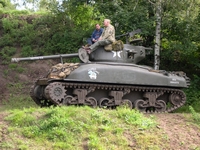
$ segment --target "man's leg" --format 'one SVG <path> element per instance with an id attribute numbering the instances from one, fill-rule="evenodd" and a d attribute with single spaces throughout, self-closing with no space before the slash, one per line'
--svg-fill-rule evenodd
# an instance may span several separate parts
<path id="1" fill-rule="evenodd" d="M 94 44 L 89 47 L 91 51 L 92 52 L 96 50 L 99 46 L 103 46 L 113 43 L 111 41 L 107 40 L 101 40 L 94 43 Z"/>
<path id="2" fill-rule="evenodd" d="M 87 40 L 87 44 L 90 45 L 94 44 L 92 42 L 92 38 L 88 38 Z"/>

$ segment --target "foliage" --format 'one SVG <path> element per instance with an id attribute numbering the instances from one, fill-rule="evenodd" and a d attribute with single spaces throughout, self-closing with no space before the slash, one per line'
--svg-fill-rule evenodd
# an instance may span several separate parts
<path id="1" fill-rule="evenodd" d="M 199 44 L 198 46 L 199 41 L 195 33 L 198 33 L 199 27 L 198 25 L 199 23 L 198 17 L 199 9 L 195 6 L 200 2 L 196 0 L 194 1 L 180 1 L 175 3 L 171 1 L 165 1 L 164 4 L 163 8 L 162 31 L 162 37 L 163 35 L 162 42 L 161 65 L 163 69 L 167 68 L 171 70 L 182 70 L 185 72 L 191 77 L 195 74 L 199 74 L 198 73 L 200 69 L 199 55 L 200 57 Z M 173 65 L 176 63 L 178 65 Z M 191 73 L 192 71 L 193 73 L 192 75 Z"/>
<path id="2" fill-rule="evenodd" d="M 11 56 L 13 56 L 16 52 L 16 48 L 7 46 L 5 46 L 5 48 L 4 46 L 0 52 L 0 55 L 2 58 L 3 63 L 6 64 L 9 62 L 10 62 L 11 58 Z"/>
<path id="3" fill-rule="evenodd" d="M 192 115 L 193 119 L 197 125 L 198 124 L 200 127 L 200 114 L 199 114 L 194 110 L 192 106 L 189 106 L 189 109 Z"/>
<path id="4" fill-rule="evenodd" d="M 10 10 L 14 9 L 14 5 L 12 4 L 11 3 L 9 0 L 0 0 L 0 12 L 6 9 L 9 10 Z"/>
<path id="5" fill-rule="evenodd" d="M 101 22 L 105 17 L 111 19 L 114 26 L 115 26 L 117 35 L 125 33 L 139 28 L 143 30 L 141 36 L 143 39 L 143 45 L 146 46 L 154 47 L 155 21 L 155 15 L 156 5 L 145 0 L 137 1 L 132 0 L 130 1 L 124 0 L 106 1 L 96 0 L 94 4 L 93 1 L 79 1 L 75 0 L 58 2 L 41 0 L 35 1 L 28 1 L 24 0 L 25 4 L 30 3 L 44 11 L 46 6 L 46 13 L 32 18 L 31 17 L 18 21 L 15 14 L 11 15 L 12 19 L 6 18 L 2 20 L 3 30 L 3 37 L 1 38 L 0 47 L 16 45 L 20 45 L 22 49 L 22 56 L 30 56 L 51 54 L 76 52 L 79 47 L 84 43 L 83 39 L 90 36 L 95 24 Z M 191 78 L 191 72 L 195 72 L 192 74 L 198 74 L 200 65 L 199 58 L 199 47 L 198 34 L 193 34 L 194 32 L 199 30 L 199 9 L 194 6 L 199 3 L 197 0 L 193 1 L 187 1 L 188 8 L 183 0 L 174 2 L 169 0 L 163 2 L 162 6 L 163 10 L 162 23 L 162 42 L 161 65 L 162 69 L 176 70 L 180 69 L 187 73 Z M 178 65 L 174 65 L 175 61 Z M 191 68 L 188 70 L 185 68 Z"/>
<path id="6" fill-rule="evenodd" d="M 1 23 L 3 28 L 2 33 L 3 31 L 3 35 L 1 38 L 0 47 L 7 46 L 20 46 L 22 50 L 21 51 L 21 56 L 27 57 L 28 56 L 45 55 L 49 54 L 70 53 L 77 52 L 78 48 L 84 43 L 84 37 L 89 37 L 91 33 L 94 28 L 94 24 L 98 22 L 94 20 L 95 16 L 99 15 L 98 12 L 93 13 L 93 7 L 86 5 L 78 5 L 75 11 L 72 7 L 66 12 L 59 11 L 54 14 L 44 14 L 40 16 L 36 14 L 34 15 L 24 15 L 19 17 L 15 14 L 9 14 L 9 17 L 2 19 Z M 93 15 L 93 17 L 90 16 Z"/>
<path id="7" fill-rule="evenodd" d="M 195 110 L 199 112 L 200 102 L 200 90 L 198 85 L 200 84 L 200 77 L 195 75 L 194 74 L 193 80 L 191 82 L 191 86 L 187 89 L 185 90 L 187 97 L 187 105 L 191 105 Z"/>
<path id="8" fill-rule="evenodd" d="M 97 9 L 101 11 L 100 12 L 104 14 L 106 18 L 110 18 L 112 21 L 113 25 L 115 25 L 116 31 L 117 34 L 121 34 L 138 29 L 138 28 L 142 29 L 142 33 L 147 36 L 147 35 L 151 35 L 154 34 L 154 30 L 153 21 L 155 20 L 154 15 L 151 15 L 152 9 L 147 1 L 138 1 L 130 0 L 132 1 L 123 0 L 125 1 L 117 0 L 115 1 L 106 1 L 100 2 L 96 4 Z"/>

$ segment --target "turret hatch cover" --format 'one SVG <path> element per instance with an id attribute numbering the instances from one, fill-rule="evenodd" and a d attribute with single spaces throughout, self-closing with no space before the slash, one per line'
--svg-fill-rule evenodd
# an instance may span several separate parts
<path id="1" fill-rule="evenodd" d="M 85 63 L 89 62 L 89 56 L 86 51 L 85 49 L 81 48 L 78 50 L 79 54 L 78 52 L 80 60 Z"/>

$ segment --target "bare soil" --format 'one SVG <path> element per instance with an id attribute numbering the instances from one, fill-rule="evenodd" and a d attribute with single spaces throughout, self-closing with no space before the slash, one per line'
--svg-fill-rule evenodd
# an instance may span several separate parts
<path id="1" fill-rule="evenodd" d="M 159 124 L 158 127 L 159 128 L 162 130 L 163 130 L 163 134 L 166 134 L 169 142 L 170 148 L 172 150 L 199 150 L 200 148 L 200 127 L 192 123 L 191 116 L 190 114 L 173 113 L 170 113 L 166 114 L 155 114 L 156 117 Z"/>
<path id="2" fill-rule="evenodd" d="M 37 79 L 45 76 L 48 72 L 51 67 L 52 66 L 60 62 L 58 61 L 60 60 L 44 60 L 29 62 L 19 62 L 16 69 L 8 66 L 10 65 L 2 65 L 2 61 L 0 57 L 0 102 L 1 104 L 2 100 L 7 100 L 9 97 L 10 91 L 8 90 L 8 86 L 13 84 L 18 83 L 26 84 L 26 86 L 23 90 L 25 94 L 26 92 L 28 95 L 30 88 Z M 24 69 L 25 70 L 21 73 L 20 74 L 17 70 L 18 67 L 20 67 Z"/>

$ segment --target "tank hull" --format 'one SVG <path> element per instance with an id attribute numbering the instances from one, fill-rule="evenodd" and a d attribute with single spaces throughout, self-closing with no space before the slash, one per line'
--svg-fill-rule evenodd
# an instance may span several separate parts
<path id="1" fill-rule="evenodd" d="M 62 79 L 43 78 L 38 80 L 32 88 L 30 94 L 32 98 L 37 104 L 41 106 L 58 105 L 86 105 L 94 107 L 111 108 L 115 108 L 121 105 L 127 106 L 132 109 L 137 109 L 142 112 L 170 112 L 182 106 L 186 101 L 186 97 L 184 93 L 181 89 L 187 87 L 188 83 L 183 75 L 177 75 L 177 73 L 170 73 L 163 71 L 156 71 L 149 67 L 145 67 L 136 65 L 119 63 L 109 63 L 105 62 L 103 63 L 99 63 L 81 64 L 66 77 Z"/>
<path id="2" fill-rule="evenodd" d="M 185 88 L 187 87 L 187 84 L 185 78 L 171 73 L 163 72 L 157 72 L 154 70 L 148 67 L 143 67 L 136 65 L 129 64 L 124 64 L 116 63 L 118 64 L 109 63 L 105 63 L 101 64 L 95 63 L 96 64 L 90 63 L 92 64 L 84 64 L 82 65 L 71 73 L 68 77 L 64 79 L 65 81 L 70 80 L 72 80 L 82 82 L 102 83 L 119 84 L 135 85 L 150 86 L 170 87 Z"/>

